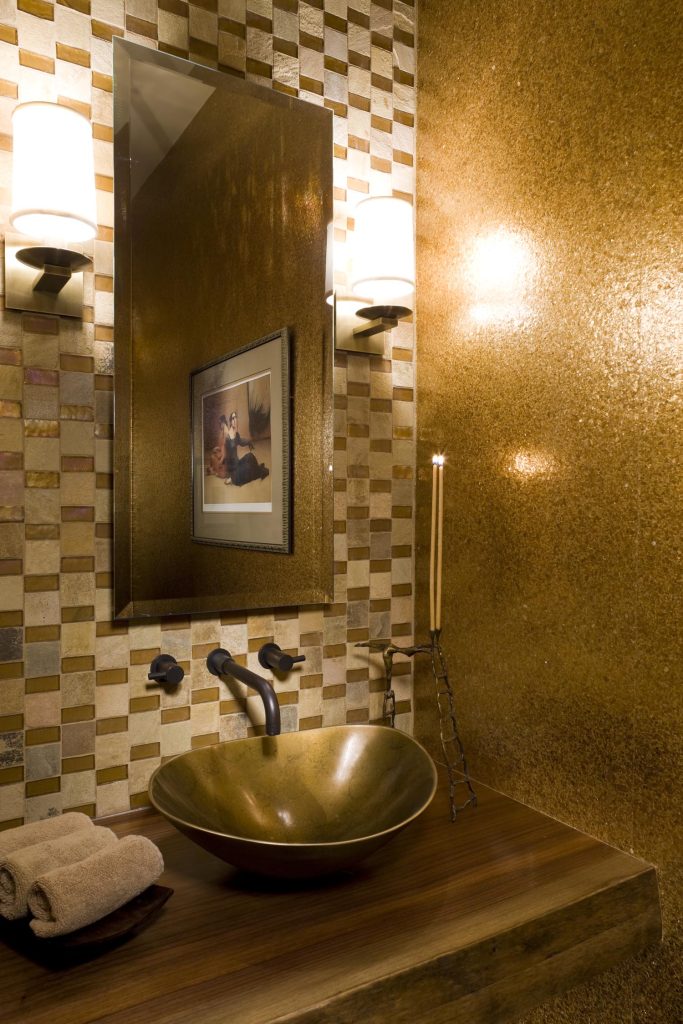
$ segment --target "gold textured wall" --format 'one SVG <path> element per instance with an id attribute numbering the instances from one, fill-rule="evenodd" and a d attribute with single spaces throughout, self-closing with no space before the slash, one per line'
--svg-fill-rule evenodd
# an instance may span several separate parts
<path id="1" fill-rule="evenodd" d="M 435 449 L 446 452 L 446 649 L 458 691 L 463 733 L 474 777 L 658 865 L 665 918 L 665 947 L 538 1011 L 530 1020 L 547 1024 L 673 1024 L 683 1019 L 682 864 L 683 696 L 680 653 L 681 381 L 680 170 L 681 133 L 680 7 L 676 0 L 618 3 L 466 0 L 453 4 L 420 2 L 418 106 L 418 351 L 417 622 L 424 632 L 429 524 L 428 458 Z M 430 681 L 422 669 L 416 681 L 416 733 L 434 740 Z"/>
<path id="2" fill-rule="evenodd" d="M 0 310 L 0 828 L 75 807 L 103 815 L 145 803 L 148 777 L 162 758 L 199 745 L 246 734 L 262 713 L 258 697 L 239 700 L 205 671 L 205 654 L 219 643 L 256 670 L 256 650 L 266 638 L 306 654 L 307 663 L 277 686 L 286 730 L 373 719 L 381 713 L 382 661 L 352 647 L 369 636 L 412 636 L 414 413 L 412 323 L 394 331 L 384 358 L 342 357 L 335 368 L 335 594 L 332 606 L 127 623 L 111 622 L 113 324 L 112 39 L 116 35 L 216 67 L 333 110 L 336 281 L 344 287 L 347 235 L 356 203 L 369 194 L 395 193 L 411 199 L 414 191 L 415 9 L 411 0 L 198 0 L 20 0 L 0 5 L 0 233 L 5 231 L 10 200 L 11 114 L 18 101 L 46 98 L 75 106 L 92 119 L 98 191 L 98 234 L 94 244 L 95 272 L 86 274 L 84 323 Z M 146 691 L 149 660 L 161 650 L 174 654 L 188 672 L 177 696 Z M 397 679 L 401 727 L 412 728 L 412 682 L 409 671 Z"/>

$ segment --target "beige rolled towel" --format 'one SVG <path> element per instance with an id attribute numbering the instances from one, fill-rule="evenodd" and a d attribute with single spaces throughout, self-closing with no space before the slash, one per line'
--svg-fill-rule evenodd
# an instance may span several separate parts
<path id="1" fill-rule="evenodd" d="M 157 880 L 164 868 L 161 853 L 153 843 L 141 836 L 126 836 L 112 846 L 108 846 L 77 863 L 57 868 L 39 877 L 28 895 L 28 906 L 35 919 L 29 923 L 37 937 L 49 938 L 69 933 L 97 921 L 125 904 Z"/>
<path id="2" fill-rule="evenodd" d="M 24 917 L 28 912 L 27 899 L 29 891 L 38 877 L 56 868 L 77 862 L 118 841 L 116 836 L 109 828 L 97 827 L 76 829 L 68 835 L 58 836 L 18 850 L 0 861 L 0 915 L 10 920 Z"/>
<path id="3" fill-rule="evenodd" d="M 93 823 L 88 816 L 79 812 L 69 812 L 62 815 L 54 816 L 14 828 L 0 833 L 0 860 L 4 860 L 8 856 L 17 850 L 60 836 L 66 835 L 78 829 L 92 827 Z"/>

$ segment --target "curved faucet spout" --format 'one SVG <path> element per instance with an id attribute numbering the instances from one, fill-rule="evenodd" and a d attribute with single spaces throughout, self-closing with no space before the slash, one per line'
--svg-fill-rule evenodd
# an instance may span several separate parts
<path id="1" fill-rule="evenodd" d="M 280 710 L 275 691 L 268 681 L 254 673 L 245 667 L 238 664 L 226 650 L 217 647 L 207 657 L 207 667 L 212 674 L 217 676 L 230 675 L 234 678 L 257 691 L 263 700 L 266 720 L 266 733 L 270 736 L 280 735 L 281 729 L 281 721 Z"/>

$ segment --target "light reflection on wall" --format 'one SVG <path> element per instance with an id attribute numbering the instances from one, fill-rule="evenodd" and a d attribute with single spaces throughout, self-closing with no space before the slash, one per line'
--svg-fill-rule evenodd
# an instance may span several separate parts
<path id="1" fill-rule="evenodd" d="M 506 475 L 520 481 L 526 481 L 538 479 L 545 479 L 558 474 L 560 467 L 558 460 L 551 452 L 540 448 L 527 448 L 508 452 L 504 458 L 503 467 Z"/>
<path id="2" fill-rule="evenodd" d="M 522 234 L 501 228 L 474 239 L 467 254 L 465 276 L 467 295 L 470 300 L 469 315 L 477 325 L 498 324 L 516 328 L 526 325 L 533 317 L 533 288 L 537 272 L 537 261 L 530 243 Z"/>

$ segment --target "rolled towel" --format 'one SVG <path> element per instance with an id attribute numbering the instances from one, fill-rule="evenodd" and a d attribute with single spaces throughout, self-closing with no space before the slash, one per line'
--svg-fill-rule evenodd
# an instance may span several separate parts
<path id="1" fill-rule="evenodd" d="M 18 850 L 0 861 L 0 914 L 10 920 L 24 917 L 28 912 L 27 899 L 29 891 L 38 877 L 58 867 L 75 863 L 119 841 L 111 829 L 95 826 L 91 828 L 79 828 L 67 835 L 57 836 Z"/>
<path id="2" fill-rule="evenodd" d="M 4 860 L 8 856 L 19 849 L 39 843 L 43 841 L 68 834 L 78 829 L 92 827 L 93 823 L 88 816 L 79 812 L 69 812 L 64 814 L 47 818 L 11 829 L 0 833 L 0 860 Z"/>
<path id="3" fill-rule="evenodd" d="M 77 863 L 57 868 L 39 877 L 28 895 L 28 906 L 35 918 L 29 925 L 38 937 L 49 938 L 68 933 L 89 925 L 119 908 L 155 882 L 163 871 L 164 865 L 160 851 L 151 841 L 141 836 L 126 836 L 112 846 L 108 846 Z"/>

